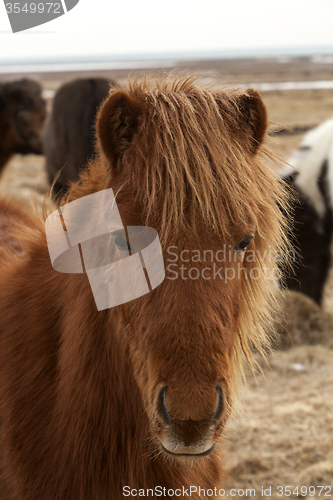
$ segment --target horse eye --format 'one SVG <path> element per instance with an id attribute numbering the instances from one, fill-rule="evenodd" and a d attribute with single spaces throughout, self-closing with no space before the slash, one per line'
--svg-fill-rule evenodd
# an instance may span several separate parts
<path id="1" fill-rule="evenodd" d="M 234 252 L 245 252 L 251 241 L 254 237 L 254 235 L 253 234 L 249 234 L 242 238 L 234 247 Z"/>
<path id="2" fill-rule="evenodd" d="M 128 245 L 126 237 L 124 230 L 111 230 L 110 233 L 114 238 L 114 242 L 117 248 L 122 251 L 128 251 Z"/>
<path id="3" fill-rule="evenodd" d="M 114 242 L 117 248 L 122 251 L 126 251 L 130 250 L 131 254 L 134 254 L 136 252 L 134 247 L 133 244 L 128 245 L 127 239 L 125 233 L 125 231 L 120 229 L 116 230 L 117 229 L 110 230 L 110 234 L 114 237 Z"/>
<path id="4" fill-rule="evenodd" d="M 123 251 L 128 249 L 127 239 L 123 236 L 117 235 L 115 239 L 115 245 L 116 245 L 118 249 Z"/>

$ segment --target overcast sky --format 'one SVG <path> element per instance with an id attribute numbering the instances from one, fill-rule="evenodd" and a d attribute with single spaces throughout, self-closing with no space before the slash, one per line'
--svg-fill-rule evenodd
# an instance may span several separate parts
<path id="1" fill-rule="evenodd" d="M 0 62 L 17 60 L 77 56 L 110 55 L 118 54 L 223 51 L 237 49 L 264 49 L 268 48 L 333 46 L 333 0 L 202 0 L 198 1 L 178 0 L 80 0 L 79 4 L 67 14 L 53 21 L 22 33 L 12 34 L 4 5 L 0 0 Z"/>

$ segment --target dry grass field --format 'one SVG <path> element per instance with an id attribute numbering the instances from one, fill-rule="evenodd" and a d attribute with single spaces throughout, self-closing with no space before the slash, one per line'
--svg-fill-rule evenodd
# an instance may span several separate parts
<path id="1" fill-rule="evenodd" d="M 307 491 L 303 498 L 333 498 L 333 318 L 332 314 L 333 298 L 333 272 L 326 289 L 323 310 L 298 296 L 286 296 L 282 303 L 285 346 L 268 355 L 267 362 L 261 361 L 262 374 L 253 375 L 249 373 L 247 385 L 241 390 L 239 407 L 225 429 L 225 463 L 228 474 L 228 487 L 225 495 L 242 498 L 251 496 L 245 489 L 255 489 L 257 498 L 263 498 L 262 488 L 266 489 L 266 496 L 276 500 L 288 496 L 288 489 L 281 494 L 279 487 L 291 487 L 291 498 L 301 498 L 301 487 L 317 487 Z M 302 137 L 300 133 L 274 134 L 281 126 L 296 130 L 303 127 L 312 127 L 333 116 L 333 90 L 293 90 L 266 92 L 262 94 L 268 108 L 271 125 L 267 144 L 286 161 L 293 149 L 297 147 Z M 251 64 L 247 61 L 240 61 L 188 63 L 190 71 L 208 71 L 217 81 L 225 84 L 263 82 L 333 79 L 333 64 L 316 62 L 303 58 L 293 62 L 256 61 Z M 28 205 L 35 200 L 40 205 L 48 188 L 43 166 L 44 158 L 30 155 L 14 157 L 0 178 L 0 195 L 7 194 L 19 198 Z M 31 75 L 42 80 L 45 90 L 55 90 L 62 82 L 78 76 L 73 74 L 50 75 Z M 127 76 L 124 72 L 112 73 L 98 72 L 124 82 Z M 245 490 L 236 494 L 231 488 Z M 327 486 L 321 492 L 319 486 Z M 277 318 L 279 324 L 283 319 Z"/>

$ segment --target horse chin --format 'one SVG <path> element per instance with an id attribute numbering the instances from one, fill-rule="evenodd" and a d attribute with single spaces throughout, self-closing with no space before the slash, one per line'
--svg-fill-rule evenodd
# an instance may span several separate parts
<path id="1" fill-rule="evenodd" d="M 168 447 L 164 446 L 160 441 L 160 446 L 165 453 L 173 457 L 183 459 L 188 459 L 192 460 L 197 458 L 204 457 L 212 453 L 214 449 L 216 444 L 215 442 L 209 447 L 184 446 Z"/>

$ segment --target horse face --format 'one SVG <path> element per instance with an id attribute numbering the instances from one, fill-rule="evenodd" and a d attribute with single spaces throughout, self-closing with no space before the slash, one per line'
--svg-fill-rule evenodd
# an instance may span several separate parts
<path id="1" fill-rule="evenodd" d="M 172 203 L 172 184 L 183 188 L 184 205 L 191 196 L 194 201 L 199 178 L 194 182 L 196 160 L 182 171 L 181 158 L 187 154 L 187 147 L 182 147 L 190 129 L 184 122 L 187 113 L 191 113 L 200 96 L 188 102 L 178 123 L 186 129 L 180 140 L 181 154 L 173 155 L 170 150 L 165 155 L 164 163 L 172 164 L 174 156 L 180 160 L 171 173 L 166 168 L 151 174 L 148 167 L 163 156 L 163 144 L 172 144 L 177 130 L 167 132 L 173 113 L 177 113 L 177 107 L 171 100 L 164 112 L 171 114 L 164 126 L 167 131 L 162 142 L 158 125 L 145 137 L 147 126 L 157 121 L 155 110 L 148 110 L 149 116 L 140 129 L 140 115 L 145 113 L 146 95 L 141 100 L 122 91 L 112 93 L 100 110 L 97 125 L 99 145 L 106 167 L 111 169 L 111 186 L 117 194 L 117 203 L 124 225 L 149 225 L 165 236 L 162 243 L 166 268 L 166 277 L 163 283 L 148 294 L 120 307 L 123 314 L 118 328 L 119 338 L 128 357 L 148 416 L 155 449 L 177 459 L 202 457 L 212 452 L 221 434 L 231 406 L 231 390 L 236 353 L 235 344 L 240 342 L 237 330 L 241 307 L 243 274 L 241 269 L 247 247 L 253 244 L 256 228 L 255 220 L 244 214 L 236 223 L 226 211 L 225 217 L 230 219 L 229 230 L 221 233 L 214 231 L 197 217 L 188 203 L 186 214 L 177 206 L 172 215 L 183 217 L 182 227 L 187 231 L 173 228 L 173 216 L 163 208 L 163 195 L 168 203 Z M 234 101 L 223 103 L 220 116 L 218 98 L 212 106 L 212 113 L 218 126 L 224 127 L 224 118 L 228 122 L 226 136 L 231 145 L 226 162 L 240 150 L 250 157 L 254 156 L 266 130 L 266 114 L 264 106 L 258 95 L 253 92 Z M 205 123 L 200 122 L 201 129 L 197 137 L 189 139 L 190 146 L 196 150 L 197 157 L 206 159 L 207 172 L 215 186 L 214 176 L 221 175 L 213 160 L 207 160 L 212 130 L 205 130 Z M 136 189 L 134 181 L 129 188 L 128 179 L 134 179 L 135 173 L 143 177 L 142 183 L 147 181 L 143 198 L 165 182 L 165 188 L 154 212 L 144 218 L 144 205 L 149 205 L 149 195 L 144 201 L 130 191 Z M 177 270 L 168 268 L 170 249 L 179 256 L 201 256 L 190 261 L 188 275 L 179 265 Z M 149 153 L 154 147 L 156 155 L 147 160 Z M 201 145 L 203 137 L 207 137 L 207 148 Z M 155 106 L 156 102 L 154 94 L 149 105 Z M 217 141 L 215 151 L 220 151 L 221 142 Z M 140 144 L 148 143 L 144 154 Z M 207 103 L 201 103 L 197 115 Z M 205 251 L 210 251 L 210 257 L 203 257 Z M 137 157 L 145 158 L 138 166 Z M 216 153 L 217 164 L 222 160 Z M 184 188 L 184 178 L 187 174 L 187 183 Z M 171 192 L 169 200 L 165 191 Z M 233 115 L 229 121 L 228 111 Z M 225 255 L 221 260 L 221 250 Z"/>
<path id="2" fill-rule="evenodd" d="M 35 82 L 28 80 L 23 80 L 7 84 L 6 92 L 8 95 L 7 100 L 10 107 L 11 123 L 12 139 L 14 146 L 14 152 L 22 154 L 42 154 L 42 129 L 46 116 L 46 104 L 42 97 L 40 85 Z"/>

